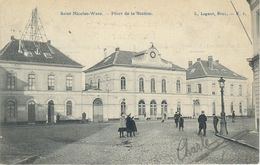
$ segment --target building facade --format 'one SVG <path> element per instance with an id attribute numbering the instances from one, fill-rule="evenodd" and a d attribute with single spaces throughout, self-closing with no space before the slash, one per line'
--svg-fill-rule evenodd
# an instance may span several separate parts
<path id="1" fill-rule="evenodd" d="M 252 35 L 253 41 L 253 55 L 249 58 L 248 59 L 249 64 L 252 69 L 253 73 L 253 101 L 255 112 L 255 125 L 257 130 L 259 131 L 259 87 L 259 82 L 260 84 L 259 77 L 259 66 L 260 42 L 260 26 L 259 28 L 260 20 L 260 9 L 259 0 L 247 0 L 250 6 L 251 14 Z"/>
<path id="2" fill-rule="evenodd" d="M 193 101 L 193 105 L 195 108 L 195 110 L 198 109 L 195 113 L 195 115 L 201 111 L 199 110 L 203 110 L 209 115 L 215 114 L 220 116 L 221 110 L 220 89 L 218 80 L 222 77 L 225 79 L 224 98 L 224 103 L 226 115 L 231 115 L 234 110 L 237 116 L 243 116 L 247 115 L 248 103 L 247 97 L 248 97 L 247 93 L 247 89 L 248 83 L 246 78 L 232 71 L 224 66 L 220 64 L 218 60 L 214 61 L 212 56 L 208 56 L 208 60 L 201 60 L 199 57 L 194 64 L 189 60 L 189 67 L 186 74 L 187 78 L 187 91 L 188 95 L 192 95 L 198 97 Z"/>
<path id="3" fill-rule="evenodd" d="M 140 52 L 122 51 L 118 49 L 109 56 L 105 58 L 100 62 L 85 71 L 86 90 L 83 94 L 89 108 L 82 108 L 90 110 L 88 111 L 89 117 L 94 119 L 94 121 L 99 119 L 99 112 L 96 111 L 97 107 L 101 109 L 103 116 L 100 120 L 118 119 L 122 113 L 126 114 L 130 114 L 140 119 L 148 118 L 149 119 L 154 119 L 161 118 L 164 114 L 169 117 L 173 117 L 174 113 L 178 110 L 180 111 L 187 106 L 186 97 L 186 91 L 185 87 L 186 77 L 185 69 L 161 58 L 159 51 L 153 46 L 145 51 Z M 102 108 L 96 103 L 97 99 L 102 104 Z"/>
<path id="4" fill-rule="evenodd" d="M 11 36 L 11 41 L 0 51 L 0 92 L 1 122 L 29 122 L 27 123 L 43 122 L 52 123 L 57 121 L 56 117 L 59 113 L 60 119 L 65 120 L 81 118 L 81 86 L 79 85 L 82 81 L 81 75 L 83 66 L 69 58 L 57 49 L 51 45 L 50 41 L 46 42 L 19 40 Z"/>
<path id="5" fill-rule="evenodd" d="M 184 117 L 198 117 L 202 110 L 210 117 L 213 113 L 220 115 L 221 108 L 220 95 L 220 91 L 218 83 L 218 79 L 223 76 L 226 80 L 225 103 L 226 114 L 231 115 L 234 110 L 238 116 L 247 116 L 247 79 L 239 75 L 222 65 L 218 61 L 214 61 L 211 55 L 208 61 L 199 60 L 192 65 L 191 61 L 189 68 L 186 70 L 162 58 L 159 51 L 153 46 L 145 51 L 140 52 L 122 51 L 118 49 L 109 56 L 105 58 L 95 65 L 85 71 L 85 75 L 86 89 L 83 93 L 83 100 L 87 102 L 83 110 L 86 110 L 89 118 L 95 121 L 102 121 L 112 119 L 118 119 L 121 113 L 132 115 L 139 119 L 161 119 L 165 115 L 172 118 L 178 110 Z"/>

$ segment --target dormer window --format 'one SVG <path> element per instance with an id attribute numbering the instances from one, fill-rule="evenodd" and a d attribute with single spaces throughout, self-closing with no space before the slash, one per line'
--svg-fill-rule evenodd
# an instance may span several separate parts
<path id="1" fill-rule="evenodd" d="M 43 53 L 46 58 L 53 58 L 51 54 L 52 53 L 46 52 Z"/>

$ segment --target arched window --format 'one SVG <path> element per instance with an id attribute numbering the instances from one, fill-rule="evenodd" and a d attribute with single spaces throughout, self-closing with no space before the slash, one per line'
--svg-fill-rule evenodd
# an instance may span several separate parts
<path id="1" fill-rule="evenodd" d="M 125 101 L 122 101 L 121 104 L 121 114 L 126 114 L 126 105 Z"/>
<path id="2" fill-rule="evenodd" d="M 31 73 L 33 74 L 29 74 L 28 77 L 28 90 L 34 90 L 35 88 L 35 74 Z"/>
<path id="3" fill-rule="evenodd" d="M 240 102 L 239 105 L 239 111 L 242 115 L 242 102 Z"/>
<path id="4" fill-rule="evenodd" d="M 126 88 L 126 78 L 125 77 L 121 77 L 121 90 L 125 90 Z"/>
<path id="5" fill-rule="evenodd" d="M 166 93 L 166 80 L 164 78 L 162 81 L 162 93 Z"/>
<path id="6" fill-rule="evenodd" d="M 141 99 L 138 103 L 138 115 L 144 115 L 146 113 L 145 110 L 145 102 L 142 100 Z"/>
<path id="7" fill-rule="evenodd" d="M 167 113 L 167 103 L 164 99 L 161 103 L 161 114 Z"/>
<path id="8" fill-rule="evenodd" d="M 67 75 L 66 78 L 66 90 L 68 91 L 72 91 L 72 85 L 73 77 L 71 75 Z"/>
<path id="9" fill-rule="evenodd" d="M 157 105 L 155 100 L 152 100 L 150 103 L 150 113 L 151 117 L 153 114 L 155 116 L 157 113 Z"/>
<path id="10" fill-rule="evenodd" d="M 144 79 L 143 78 L 139 78 L 139 92 L 144 92 Z"/>
<path id="11" fill-rule="evenodd" d="M 181 115 L 181 104 L 178 100 L 177 107 L 177 113 L 178 111 Z"/>
<path id="12" fill-rule="evenodd" d="M 49 74 L 51 75 L 48 75 L 48 90 L 54 90 L 55 88 L 55 76 L 53 74 Z"/>
<path id="13" fill-rule="evenodd" d="M 71 116 L 72 114 L 72 102 L 71 101 L 67 101 L 66 104 L 66 114 L 67 116 Z"/>
<path id="14" fill-rule="evenodd" d="M 231 102 L 230 108 L 231 114 L 234 110 L 234 107 L 233 102 Z"/>
<path id="15" fill-rule="evenodd" d="M 7 102 L 6 107 L 6 113 L 8 118 L 15 118 L 16 114 L 16 105 L 15 101 L 11 101 L 11 100 Z"/>
<path id="16" fill-rule="evenodd" d="M 151 93 L 155 93 L 156 92 L 155 89 L 155 79 L 153 77 L 151 80 Z"/>
<path id="17" fill-rule="evenodd" d="M 181 89 L 181 87 L 180 80 L 177 80 L 176 83 L 176 92 L 179 93 L 180 93 Z"/>

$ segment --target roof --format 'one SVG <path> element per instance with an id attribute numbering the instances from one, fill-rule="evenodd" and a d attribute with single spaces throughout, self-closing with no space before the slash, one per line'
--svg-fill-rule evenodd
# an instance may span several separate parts
<path id="1" fill-rule="evenodd" d="M 232 71 L 218 62 L 216 61 L 212 61 L 212 68 L 209 67 L 209 61 L 204 60 L 200 60 L 196 62 L 191 66 L 187 69 L 186 74 L 186 79 L 192 79 L 208 77 L 213 77 L 220 78 L 220 77 L 232 79 L 239 79 L 244 80 L 248 79 Z"/>
<path id="2" fill-rule="evenodd" d="M 10 42 L 1 50 L 0 51 L 0 60 L 18 62 L 34 63 L 38 64 L 53 65 L 60 65 L 65 66 L 82 68 L 83 66 L 77 62 L 73 60 L 67 56 L 59 50 L 50 44 L 50 42 L 29 41 L 27 40 L 19 40 L 12 38 Z"/>
<path id="3" fill-rule="evenodd" d="M 163 67 L 147 65 L 141 65 L 133 64 L 133 58 L 144 55 L 146 51 L 146 50 L 140 52 L 136 52 L 128 51 L 118 50 L 102 60 L 93 66 L 84 71 L 84 72 L 88 72 L 97 70 L 113 66 L 135 67 L 141 68 L 156 69 L 166 70 L 181 71 L 185 71 L 185 69 L 178 66 L 170 62 L 163 59 L 161 59 L 163 63 L 171 63 L 170 67 Z"/>

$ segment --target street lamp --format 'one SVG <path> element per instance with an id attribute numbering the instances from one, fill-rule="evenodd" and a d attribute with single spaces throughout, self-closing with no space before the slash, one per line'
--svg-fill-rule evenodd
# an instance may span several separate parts
<path id="1" fill-rule="evenodd" d="M 222 76 L 218 81 L 219 83 L 219 85 L 221 89 L 221 116 L 220 127 L 221 125 L 220 131 L 220 135 L 226 134 L 226 135 L 228 134 L 226 121 L 225 118 L 224 103 L 224 97 L 223 99 L 224 90 L 223 90 L 225 86 L 225 81 Z"/>

